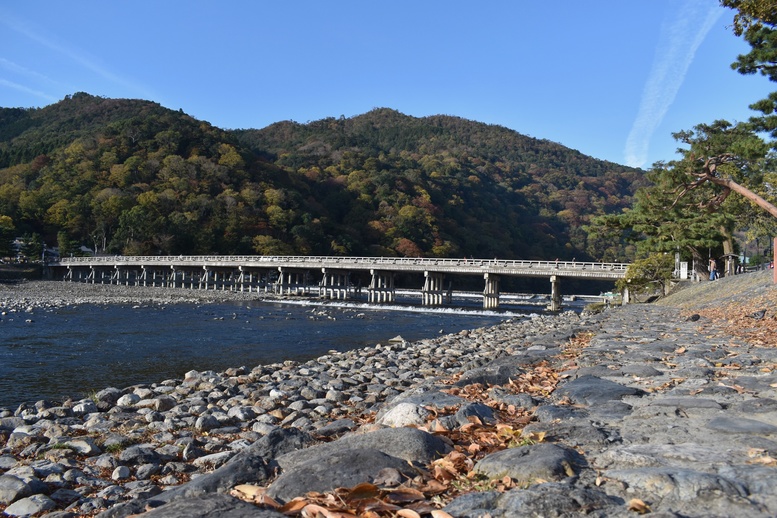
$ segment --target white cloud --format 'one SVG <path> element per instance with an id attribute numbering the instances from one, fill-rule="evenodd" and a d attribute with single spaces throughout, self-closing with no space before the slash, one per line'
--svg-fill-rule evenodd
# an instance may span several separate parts
<path id="1" fill-rule="evenodd" d="M 644 88 L 637 116 L 629 133 L 624 151 L 626 164 L 636 167 L 644 167 L 647 159 L 650 140 L 657 127 L 659 126 L 675 98 L 683 82 L 697 50 L 714 24 L 724 12 L 723 8 L 706 0 L 678 2 L 679 10 L 667 14 L 668 19 L 662 26 L 654 60 L 649 76 Z"/>

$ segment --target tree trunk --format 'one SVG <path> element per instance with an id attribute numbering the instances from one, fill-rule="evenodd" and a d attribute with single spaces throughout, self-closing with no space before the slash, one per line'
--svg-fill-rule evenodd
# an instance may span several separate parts
<path id="1" fill-rule="evenodd" d="M 726 275 L 733 275 L 733 262 L 730 256 L 734 255 L 734 239 L 730 230 L 724 227 L 721 227 L 720 231 L 724 238 L 722 242 L 724 255 L 727 256 L 721 266 L 724 270 Z"/>
<path id="2" fill-rule="evenodd" d="M 708 175 L 707 179 L 711 182 L 730 189 L 745 197 L 763 209 L 770 213 L 773 217 L 777 218 L 777 207 L 767 201 L 757 194 L 732 180 Z"/>
<path id="3" fill-rule="evenodd" d="M 703 259 L 701 253 L 695 247 L 689 246 L 688 248 L 691 253 L 693 261 L 693 269 L 696 274 L 698 278 L 703 279 L 708 276 L 707 261 Z"/>

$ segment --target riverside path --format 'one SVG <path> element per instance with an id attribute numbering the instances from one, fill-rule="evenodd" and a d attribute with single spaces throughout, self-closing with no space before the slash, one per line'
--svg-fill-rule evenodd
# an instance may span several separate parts
<path id="1" fill-rule="evenodd" d="M 310 256 L 105 256 L 64 258 L 48 265 L 55 278 L 78 282 L 240 291 L 270 291 L 282 295 L 311 295 L 315 289 L 321 298 L 347 299 L 360 292 L 363 288 L 350 280 L 353 273 L 369 272 L 370 282 L 366 290 L 369 303 L 395 302 L 395 276 L 401 273 L 423 273 L 424 283 L 421 291 L 422 305 L 435 306 L 450 302 L 452 290 L 450 281 L 445 287 L 446 276 L 481 276 L 486 281 L 483 293 L 483 307 L 489 309 L 499 307 L 499 282 L 501 277 L 525 277 L 548 278 L 551 284 L 550 311 L 561 310 L 561 278 L 616 281 L 624 277 L 629 264 L 568 261 L 546 261 L 482 259 Z M 623 293 L 623 300 L 628 303 L 628 293 Z"/>

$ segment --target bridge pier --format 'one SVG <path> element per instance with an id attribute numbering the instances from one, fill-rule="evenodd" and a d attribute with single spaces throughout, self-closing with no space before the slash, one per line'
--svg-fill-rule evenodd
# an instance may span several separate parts
<path id="1" fill-rule="evenodd" d="M 259 292 L 259 284 L 261 280 L 261 273 L 252 270 L 241 265 L 238 268 L 239 275 L 236 283 L 239 285 L 239 291 L 241 292 L 248 291 L 250 294 L 252 291 Z"/>
<path id="2" fill-rule="evenodd" d="M 551 285 L 551 297 L 550 304 L 548 307 L 549 310 L 555 312 L 560 311 L 562 307 L 562 297 L 560 287 L 560 277 L 555 275 L 550 277 Z"/>
<path id="3" fill-rule="evenodd" d="M 422 305 L 427 306 L 436 306 L 451 302 L 452 296 L 450 286 L 446 293 L 444 286 L 444 273 L 425 271 L 424 273 L 425 281 L 422 290 Z"/>
<path id="4" fill-rule="evenodd" d="M 207 291 L 210 280 L 210 271 L 207 266 L 203 266 L 203 272 L 200 274 L 198 282 L 198 289 L 205 290 Z"/>
<path id="5" fill-rule="evenodd" d="M 274 292 L 281 295 L 307 295 L 309 292 L 308 287 L 308 283 L 305 282 L 306 272 L 295 270 L 284 269 L 283 267 L 278 267 L 279 276 Z"/>
<path id="6" fill-rule="evenodd" d="M 171 272 L 167 278 L 166 287 L 174 288 L 178 288 L 178 276 L 179 272 L 184 273 L 176 269 L 175 265 L 170 265 Z"/>
<path id="7" fill-rule="evenodd" d="M 328 271 L 326 268 L 322 268 L 323 278 L 320 285 L 319 294 L 321 298 L 344 300 L 348 298 L 349 294 L 350 282 L 349 277 L 351 272 L 337 269 Z"/>
<path id="8" fill-rule="evenodd" d="M 483 309 L 494 309 L 499 307 L 499 276 L 494 274 L 486 273 L 484 274 L 485 286 L 483 294 Z"/>
<path id="9" fill-rule="evenodd" d="M 325 275 L 319 284 L 319 296 L 344 300 L 359 293 L 360 287 L 350 283 L 351 272 L 356 272 L 358 277 L 368 272 L 372 275 L 367 298 L 371 303 L 396 301 L 395 280 L 397 275 L 424 273 L 425 280 L 421 291 L 422 305 L 431 306 L 449 303 L 452 299 L 450 286 L 444 287 L 445 277 L 464 275 L 484 276 L 483 308 L 497 308 L 500 302 L 500 282 L 502 277 L 547 277 L 553 286 L 548 310 L 558 311 L 562 309 L 560 277 L 597 280 L 615 280 L 623 278 L 629 265 L 624 263 L 602 263 L 558 261 L 493 260 L 445 258 L 271 256 L 104 256 L 63 258 L 47 266 L 64 280 L 92 283 L 175 287 L 189 289 L 257 291 L 305 295 L 316 283 L 310 274 L 320 269 Z M 630 294 L 623 292 L 624 302 L 628 302 Z"/>
<path id="10" fill-rule="evenodd" d="M 395 302 L 395 272 L 375 270 L 370 270 L 371 276 L 371 280 L 368 292 L 368 300 L 370 303 Z"/>

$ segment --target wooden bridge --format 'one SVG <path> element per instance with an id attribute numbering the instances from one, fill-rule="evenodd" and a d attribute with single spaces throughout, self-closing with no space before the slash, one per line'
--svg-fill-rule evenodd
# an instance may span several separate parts
<path id="1" fill-rule="evenodd" d="M 396 291 L 394 283 L 396 274 L 408 272 L 423 273 L 422 304 L 432 306 L 449 303 L 451 299 L 451 285 L 445 286 L 446 275 L 482 276 L 485 281 L 483 308 L 496 308 L 499 304 L 499 283 L 501 276 L 549 278 L 552 289 L 549 310 L 561 310 L 561 278 L 601 280 L 617 280 L 625 276 L 629 263 L 603 263 L 568 261 L 541 261 L 485 259 L 304 256 L 97 256 L 65 258 L 49 265 L 56 276 L 68 281 L 215 290 L 271 292 L 282 295 L 312 295 L 317 288 L 319 298 L 346 299 L 355 296 L 363 288 L 351 282 L 351 272 L 369 272 L 371 279 L 367 288 L 368 300 L 373 303 L 394 302 Z M 629 295 L 624 294 L 624 303 Z"/>

